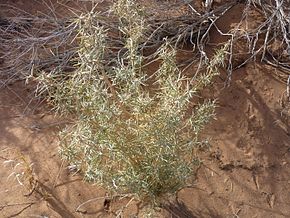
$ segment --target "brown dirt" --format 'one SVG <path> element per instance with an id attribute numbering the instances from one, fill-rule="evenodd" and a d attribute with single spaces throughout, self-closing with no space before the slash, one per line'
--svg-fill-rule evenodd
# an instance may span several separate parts
<path id="1" fill-rule="evenodd" d="M 285 95 L 286 85 L 274 77 L 272 73 L 279 71 L 266 65 L 250 63 L 233 72 L 233 77 L 230 87 L 223 88 L 225 75 L 217 79 L 214 87 L 203 94 L 218 98 L 217 120 L 213 121 L 204 132 L 204 136 L 209 137 L 212 146 L 210 151 L 203 154 L 204 163 L 198 171 L 197 180 L 193 187 L 181 190 L 178 194 L 178 201 L 167 205 L 159 213 L 159 217 L 178 217 L 182 218 L 201 217 L 238 217 L 242 218 L 253 217 L 290 217 L 290 113 L 289 106 L 285 102 Z M 0 217 L 115 217 L 131 198 L 117 199 L 110 203 L 110 212 L 104 210 L 105 190 L 83 181 L 79 175 L 69 172 L 66 164 L 61 161 L 58 155 L 58 144 L 57 131 L 63 123 L 61 119 L 51 114 L 46 112 L 42 103 L 32 99 L 31 90 L 22 81 L 1 88 L 0 97 Z M 234 23 L 238 21 L 242 8 L 238 5 L 231 10 L 227 16 L 219 21 L 218 25 L 225 31 Z M 124 211 L 123 217 L 143 217 L 141 212 L 137 211 L 138 202 L 132 202 Z M 15 175 L 27 172 L 29 163 L 33 163 L 33 177 L 22 178 L 23 186 L 17 180 Z M 216 44 L 226 40 L 216 32 L 212 30 L 211 37 L 211 44 Z M 27 10 L 36 10 L 34 7 L 21 1 L 10 1 Z M 91 199 L 96 199 L 82 206 L 79 212 L 76 211 L 77 206 Z"/>

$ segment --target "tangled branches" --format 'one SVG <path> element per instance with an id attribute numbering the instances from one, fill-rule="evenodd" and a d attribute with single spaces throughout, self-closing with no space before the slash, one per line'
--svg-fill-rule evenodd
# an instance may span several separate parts
<path id="1" fill-rule="evenodd" d="M 81 24 L 85 22 L 86 16 L 80 14 L 76 20 L 75 14 L 65 17 L 55 16 L 55 13 L 37 15 L 24 12 L 10 5 L 1 5 L 14 12 L 15 16 L 0 18 L 0 57 L 2 61 L 1 70 L 1 76 L 6 78 L 6 83 L 12 82 L 16 79 L 23 78 L 28 78 L 41 71 L 50 72 L 52 71 L 57 72 L 62 71 L 69 72 L 75 69 L 76 57 L 79 44 L 78 37 L 78 29 Z M 212 17 L 217 18 L 234 5 L 234 1 L 208 12 L 199 13 L 189 4 L 175 5 L 176 9 L 182 7 L 187 9 L 176 15 L 170 14 L 165 17 L 160 16 L 160 10 L 157 14 L 155 9 L 145 8 L 139 5 L 145 18 L 143 26 L 144 30 L 144 35 L 140 38 L 138 48 L 139 52 L 153 54 L 164 41 L 164 37 L 176 48 L 181 48 L 185 45 L 190 44 L 198 48 L 196 52 L 198 56 L 206 56 L 204 48 L 209 30 L 212 26 Z M 118 56 L 120 57 L 126 53 L 126 39 L 124 31 L 119 29 L 119 25 L 122 20 L 118 20 L 113 13 L 106 11 L 107 12 L 92 13 L 91 22 L 97 23 L 107 32 L 106 43 L 107 47 L 106 58 L 107 65 L 112 65 L 111 60 Z M 90 11 L 95 11 L 98 9 L 96 5 Z M 171 12 L 175 9 L 171 7 Z"/>
<path id="2" fill-rule="evenodd" d="M 177 49 L 181 48 L 185 45 L 192 45 L 195 49 L 195 61 L 208 61 L 208 56 L 205 50 L 210 30 L 214 27 L 222 34 L 230 37 L 230 43 L 227 67 L 229 84 L 231 79 L 232 71 L 252 60 L 258 59 L 281 69 L 284 73 L 279 76 L 286 83 L 290 66 L 289 60 L 290 44 L 290 13 L 288 1 L 283 0 L 267 1 L 252 0 L 242 1 L 228 1 L 217 7 L 212 6 L 212 2 L 202 11 L 195 9 L 192 4 L 188 3 L 169 5 L 159 3 L 151 7 L 145 6 L 140 3 L 139 7 L 146 19 L 143 24 L 144 34 L 139 40 L 138 51 L 150 59 L 157 56 L 154 54 L 165 38 Z M 53 70 L 55 72 L 61 71 L 70 72 L 75 69 L 78 46 L 78 25 L 84 22 L 85 16 L 73 14 L 65 17 L 55 16 L 54 13 L 35 15 L 27 13 L 8 5 L 1 6 L 12 11 L 15 16 L 0 18 L 0 65 L 1 79 L 5 78 L 6 83 L 12 82 L 16 79 L 29 77 L 41 71 L 49 72 Z M 111 11 L 95 13 L 91 21 L 103 27 L 106 32 L 106 61 L 109 66 L 114 65 L 113 61 L 117 56 L 121 57 L 127 52 L 125 35 L 118 27 L 121 21 Z M 227 33 L 223 33 L 216 25 L 216 21 L 226 14 L 237 2 L 244 5 L 243 15 L 239 23 Z M 240 53 L 235 52 L 235 45 L 241 42 L 245 42 L 247 57 L 242 62 L 234 63 L 235 57 L 240 57 Z M 255 27 L 249 27 L 249 23 L 258 16 Z M 97 4 L 91 11 L 99 10 Z M 74 21 L 79 17 L 78 23 Z"/>
<path id="3" fill-rule="evenodd" d="M 228 66 L 229 77 L 228 78 L 228 83 L 231 79 L 231 75 L 233 70 L 241 67 L 250 61 L 259 59 L 273 66 L 280 68 L 284 73 L 279 76 L 285 83 L 289 74 L 290 64 L 289 60 L 290 50 L 290 36 L 289 32 L 290 24 L 290 6 L 288 1 L 281 0 L 269 1 L 249 0 L 244 3 L 244 9 L 242 18 L 236 27 L 232 29 L 229 33 L 222 33 L 225 35 L 229 35 L 231 39 L 231 43 L 230 56 Z M 233 49 L 234 45 L 239 43 L 243 40 L 248 51 L 246 53 L 248 54 L 246 58 L 235 66 L 233 66 L 233 56 L 235 56 Z M 249 23 L 256 24 L 253 28 Z M 236 56 L 240 55 L 239 52 Z"/>
<path id="4" fill-rule="evenodd" d="M 17 15 L 6 18 L 0 18 L 0 49 L 0 53 L 3 63 L 0 69 L 2 77 L 7 78 L 6 82 L 8 83 L 20 78 L 27 78 L 35 72 L 45 69 L 60 68 L 66 67 L 74 53 L 74 47 L 70 45 L 74 36 L 74 27 L 68 23 L 66 19 L 56 19 L 52 16 L 40 15 L 36 16 L 28 13 L 21 12 L 21 16 L 18 15 L 18 9 L 16 8 L 5 5 L 7 7 L 13 10 Z"/>

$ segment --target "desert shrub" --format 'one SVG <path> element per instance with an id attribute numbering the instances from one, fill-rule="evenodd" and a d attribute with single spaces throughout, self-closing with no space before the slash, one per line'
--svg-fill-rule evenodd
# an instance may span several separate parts
<path id="1" fill-rule="evenodd" d="M 156 53 L 160 61 L 159 69 L 152 75 L 148 76 L 142 65 L 144 59 L 138 48 L 146 26 L 142 8 L 136 7 L 132 0 L 118 0 L 111 9 L 119 20 L 119 29 L 126 42 L 122 52 L 113 60 L 111 66 L 107 65 L 105 57 L 109 49 L 105 39 L 108 33 L 97 21 L 98 13 L 90 13 L 81 15 L 75 23 L 78 27 L 78 34 L 76 39 L 79 45 L 76 70 L 68 75 L 62 72 L 54 72 L 42 74 L 38 78 L 40 83 L 39 92 L 48 94 L 51 103 L 61 115 L 68 115 L 74 119 L 74 124 L 67 127 L 61 133 L 61 145 L 60 152 L 62 157 L 81 171 L 86 179 L 100 184 L 112 191 L 119 193 L 131 193 L 143 200 L 155 203 L 166 194 L 174 193 L 187 184 L 199 163 L 199 159 L 196 153 L 198 147 L 204 143 L 199 137 L 199 133 L 214 115 L 215 101 L 205 101 L 195 106 L 191 103 L 193 97 L 198 95 L 199 91 L 211 83 L 213 77 L 218 74 L 218 68 L 222 63 L 225 53 L 225 49 L 220 49 L 209 63 L 204 63 L 204 71 L 193 78 L 186 77 L 177 67 L 175 58 L 176 52 L 166 39 Z M 149 80 L 154 82 L 153 86 L 149 86 Z"/>

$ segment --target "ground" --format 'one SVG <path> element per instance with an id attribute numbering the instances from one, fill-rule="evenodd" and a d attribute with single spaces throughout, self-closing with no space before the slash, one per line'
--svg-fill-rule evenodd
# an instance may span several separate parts
<path id="1" fill-rule="evenodd" d="M 285 101 L 286 84 L 275 77 L 273 72 L 279 71 L 265 64 L 249 63 L 234 71 L 230 86 L 224 87 L 226 75 L 224 71 L 215 81 L 213 88 L 202 94 L 213 96 L 218 99 L 217 119 L 211 122 L 203 133 L 204 137 L 208 137 L 211 145 L 210 151 L 202 154 L 203 163 L 198 171 L 196 180 L 193 187 L 181 190 L 178 194 L 177 202 L 166 205 L 164 209 L 158 212 L 158 217 L 178 217 L 182 218 L 199 217 L 203 218 L 210 217 L 268 217 L 290 217 L 290 139 L 289 102 Z M 106 210 L 106 191 L 95 185 L 83 181 L 80 175 L 68 170 L 66 163 L 60 160 L 58 153 L 58 142 L 57 131 L 66 123 L 63 119 L 54 115 L 44 103 L 33 100 L 33 94 L 29 85 L 22 80 L 9 85 L 1 86 L 0 101 L 0 217 L 115 217 L 122 212 L 122 217 L 142 217 L 142 210 L 138 210 L 139 202 L 130 202 L 130 196 L 125 196 L 109 202 L 110 206 L 109 211 Z M 232 9 L 225 20 L 220 20 L 218 25 L 225 30 L 240 16 L 240 9 L 238 5 Z M 220 43 L 224 38 L 214 31 L 211 34 L 211 44 Z M 14 3 L 32 10 L 32 6 L 21 1 L 11 1 Z M 21 178 L 21 172 L 26 172 L 26 179 Z M 33 173 L 27 173 L 31 167 Z"/>

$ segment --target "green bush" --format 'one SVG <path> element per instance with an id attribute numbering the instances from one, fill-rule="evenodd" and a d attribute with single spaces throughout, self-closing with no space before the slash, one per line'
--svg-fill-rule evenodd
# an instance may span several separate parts
<path id="1" fill-rule="evenodd" d="M 76 40 L 79 46 L 76 70 L 70 76 L 62 72 L 52 72 L 48 74 L 43 74 L 38 78 L 40 82 L 40 92 L 45 91 L 48 95 L 51 103 L 60 114 L 73 117 L 75 123 L 69 126 L 61 132 L 61 145 L 60 152 L 63 158 L 78 168 L 88 180 L 99 183 L 111 191 L 119 193 L 132 193 L 138 198 L 155 204 L 167 194 L 174 193 L 186 185 L 188 181 L 192 177 L 199 162 L 196 150 L 203 142 L 199 138 L 199 133 L 214 115 L 215 101 L 207 101 L 194 107 L 191 103 L 193 97 L 198 95 L 199 91 L 209 84 L 214 76 L 218 74 L 217 67 L 222 64 L 225 49 L 221 49 L 206 66 L 204 72 L 192 79 L 183 75 L 176 65 L 175 50 L 166 39 L 156 53 L 159 57 L 160 63 L 158 70 L 152 75 L 148 76 L 142 66 L 145 58 L 139 53 L 138 45 L 143 39 L 143 32 L 146 28 L 146 23 L 143 16 L 143 10 L 138 7 L 130 0 L 120 0 L 111 8 L 119 20 L 119 28 L 122 36 L 126 41 L 123 54 L 118 55 L 112 61 L 113 65 L 108 68 L 106 54 L 111 51 L 105 41 L 108 33 L 97 21 L 98 13 L 90 13 L 80 16 L 75 23 L 79 31 Z"/>

